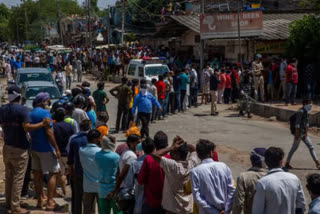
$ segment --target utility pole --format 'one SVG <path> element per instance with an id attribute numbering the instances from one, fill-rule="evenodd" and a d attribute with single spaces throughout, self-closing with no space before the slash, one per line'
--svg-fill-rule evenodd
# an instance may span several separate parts
<path id="1" fill-rule="evenodd" d="M 204 67 L 204 41 L 201 37 L 201 34 L 200 36 L 200 73 L 202 76 L 202 72 Z M 201 0 L 201 14 L 204 15 L 205 13 L 205 0 Z"/>
<path id="2" fill-rule="evenodd" d="M 107 43 L 109 46 L 110 42 L 110 34 L 111 36 L 110 31 L 110 5 L 108 5 L 107 14 L 107 24 L 108 34 Z"/>
<path id="3" fill-rule="evenodd" d="M 56 0 L 57 17 L 57 29 L 59 29 L 59 41 L 63 46 L 63 39 L 60 23 L 60 12 L 59 3 L 58 1 L 60 0 Z"/>
<path id="4" fill-rule="evenodd" d="M 242 53 L 241 48 L 241 36 L 240 21 L 240 0 L 238 0 L 237 18 L 238 32 L 238 62 L 241 62 L 242 61 L 241 56 L 242 54 L 241 51 Z M 242 66 L 242 63 L 241 64 Z"/>
<path id="5" fill-rule="evenodd" d="M 25 36 L 26 34 L 25 39 L 28 40 L 28 18 L 26 9 L 26 5 L 24 8 L 25 22 L 25 26 L 26 32 Z M 23 2 L 25 2 L 24 0 Z"/>
<path id="6" fill-rule="evenodd" d="M 41 14 L 41 4 L 40 0 L 38 0 L 39 7 L 40 21 L 40 30 L 41 38 L 40 36 L 41 42 L 42 43 L 44 35 L 43 37 L 43 24 Z"/>
<path id="7" fill-rule="evenodd" d="M 122 28 L 121 33 L 122 31 L 121 36 L 121 44 L 124 44 L 124 40 L 125 28 L 125 0 L 122 0 Z"/>
<path id="8" fill-rule="evenodd" d="M 87 12 L 87 16 L 86 14 L 87 20 L 86 35 L 86 40 L 87 45 L 88 49 L 90 45 L 89 36 L 89 28 L 90 24 L 89 13 L 89 0 L 87 0 L 87 6 L 86 4 Z"/>

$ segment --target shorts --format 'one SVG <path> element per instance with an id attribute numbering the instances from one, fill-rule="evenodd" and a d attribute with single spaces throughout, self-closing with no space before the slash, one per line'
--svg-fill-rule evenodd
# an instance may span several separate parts
<path id="1" fill-rule="evenodd" d="M 207 84 L 203 84 L 205 85 L 202 85 L 202 93 L 204 94 L 208 94 L 209 92 L 209 88 Z"/>
<path id="2" fill-rule="evenodd" d="M 66 173 L 67 161 L 67 157 L 61 157 L 58 161 L 60 169 L 60 173 L 61 175 L 65 175 Z"/>
<path id="3" fill-rule="evenodd" d="M 55 156 L 54 152 L 37 152 L 33 151 L 31 152 L 32 158 L 32 170 L 40 170 L 44 173 L 58 173 L 60 168 L 57 157 Z"/>

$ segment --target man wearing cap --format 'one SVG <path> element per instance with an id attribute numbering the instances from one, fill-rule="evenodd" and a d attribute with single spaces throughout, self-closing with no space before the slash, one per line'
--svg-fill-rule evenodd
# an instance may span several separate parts
<path id="1" fill-rule="evenodd" d="M 31 137 L 32 169 L 34 172 L 34 181 L 37 198 L 38 201 L 37 206 L 40 207 L 44 206 L 45 200 L 43 196 L 43 188 L 42 184 L 43 178 L 43 173 L 49 172 L 48 187 L 48 191 L 47 210 L 53 210 L 55 206 L 53 199 L 56 187 L 56 175 L 59 171 L 59 166 L 58 161 L 61 157 L 60 151 L 55 139 L 54 134 L 52 128 L 52 122 L 50 113 L 47 109 L 50 103 L 50 97 L 48 93 L 44 92 L 40 92 L 36 97 L 33 103 L 33 109 L 30 113 L 30 117 L 32 124 L 38 123 L 45 118 L 50 118 L 50 125 L 45 127 L 41 129 L 35 130 L 30 132 Z"/>
<path id="2" fill-rule="evenodd" d="M 147 90 L 147 85 L 146 80 L 141 80 L 140 85 L 141 83 L 141 87 L 140 91 L 134 98 L 132 109 L 132 115 L 134 115 L 137 107 L 138 109 L 138 117 L 141 121 L 142 123 L 141 134 L 142 139 L 144 136 L 149 137 L 149 129 L 148 127 L 150 119 L 150 115 L 152 111 L 152 105 L 156 105 L 160 112 L 161 111 L 162 111 L 161 107 L 159 103 Z"/>
<path id="3" fill-rule="evenodd" d="M 243 210 L 243 214 L 251 214 L 252 208 L 253 198 L 255 190 L 254 189 L 256 184 L 258 180 L 266 174 L 264 159 L 265 148 L 256 148 L 251 151 L 250 158 L 252 166 L 247 172 L 241 173 L 237 180 L 237 185 L 235 193 L 234 198 L 232 213 L 235 214 L 241 214 Z"/>
<path id="4" fill-rule="evenodd" d="M 122 84 L 117 86 L 114 88 L 110 90 L 110 94 L 118 99 L 118 107 L 116 123 L 116 132 L 119 132 L 120 128 L 120 121 L 122 117 L 122 121 L 121 130 L 124 131 L 125 131 L 129 128 L 127 127 L 128 123 L 129 105 L 129 104 L 132 93 L 131 89 L 128 87 L 127 82 L 128 84 L 128 80 L 126 77 L 122 77 Z"/>
<path id="5" fill-rule="evenodd" d="M 256 100 L 258 100 L 258 91 L 260 88 L 260 96 L 262 103 L 264 100 L 264 83 L 263 70 L 264 70 L 261 59 L 263 57 L 259 54 L 256 55 L 256 59 L 252 64 L 253 74 L 254 78 L 254 82 L 255 92 Z"/>
<path id="6" fill-rule="evenodd" d="M 20 207 L 20 197 L 28 162 L 29 156 L 28 151 L 30 144 L 27 138 L 27 132 L 49 126 L 50 121 L 48 118 L 44 118 L 36 124 L 32 124 L 26 107 L 19 104 L 21 97 L 21 91 L 19 87 L 15 86 L 10 86 L 8 89 L 8 95 L 9 103 L 0 108 L 0 123 L 2 127 L 4 136 L 3 159 L 5 166 L 5 184 L 6 206 L 13 213 L 26 213 L 26 210 Z"/>
<path id="7" fill-rule="evenodd" d="M 116 181 L 116 175 L 119 163 L 120 157 L 117 153 L 114 152 L 115 146 L 115 138 L 108 136 L 103 136 L 101 143 L 101 151 L 96 153 L 95 158 L 95 162 L 99 172 L 98 176 L 99 184 L 98 182 L 99 192 L 99 200 L 98 205 L 100 214 L 107 214 L 111 213 L 111 208 L 113 208 L 113 213 L 116 214 L 120 212 L 115 205 L 115 200 L 113 199 L 109 200 L 105 197 L 109 194 L 108 193 L 112 191 L 115 185 Z"/>

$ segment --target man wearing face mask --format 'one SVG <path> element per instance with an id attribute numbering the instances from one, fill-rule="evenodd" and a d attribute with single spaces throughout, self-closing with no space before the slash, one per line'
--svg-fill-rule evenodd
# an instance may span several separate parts
<path id="1" fill-rule="evenodd" d="M 156 106 L 160 112 L 162 111 L 161 106 L 159 103 L 152 94 L 147 91 L 147 84 L 146 80 L 141 80 L 140 84 L 141 86 L 140 91 L 134 98 L 132 109 L 132 115 L 134 115 L 137 107 L 138 109 L 138 116 L 139 120 L 142 122 L 141 135 L 142 139 L 144 136 L 149 137 L 149 129 L 148 127 L 150 119 L 150 115 L 152 111 L 152 105 Z"/>
<path id="2" fill-rule="evenodd" d="M 234 214 L 241 214 L 243 210 L 243 214 L 251 214 L 252 210 L 253 198 L 255 190 L 255 185 L 260 178 L 267 174 L 266 172 L 264 160 L 264 156 L 266 149 L 264 148 L 255 148 L 251 151 L 250 158 L 252 166 L 248 171 L 241 173 L 237 180 L 237 185 L 234 197 L 232 212 Z"/>
<path id="3" fill-rule="evenodd" d="M 295 128 L 294 137 L 294 141 L 290 151 L 287 157 L 285 168 L 290 169 L 294 168 L 290 165 L 290 161 L 293 155 L 296 151 L 298 148 L 301 141 L 302 140 L 308 148 L 312 157 L 312 158 L 316 164 L 316 168 L 320 169 L 320 163 L 317 157 L 313 146 L 310 138 L 308 135 L 308 129 L 309 125 L 308 118 L 310 113 L 312 109 L 312 101 L 311 99 L 307 99 L 303 101 L 303 107 L 298 110 L 296 114 Z"/>
<path id="4" fill-rule="evenodd" d="M 55 139 L 52 128 L 52 121 L 50 113 L 47 109 L 50 103 L 50 97 L 48 93 L 40 92 L 36 97 L 32 104 L 34 108 L 30 113 L 31 124 L 35 124 L 41 122 L 45 118 L 49 118 L 50 122 L 49 126 L 36 130 L 30 132 L 31 137 L 32 169 L 34 172 L 34 181 L 37 199 L 38 200 L 37 207 L 43 207 L 45 204 L 45 198 L 43 194 L 43 173 L 49 172 L 48 187 L 48 192 L 47 209 L 52 211 L 55 207 L 55 203 L 53 199 L 56 187 L 56 176 L 59 171 L 59 166 L 58 161 L 61 157 L 60 151 Z"/>

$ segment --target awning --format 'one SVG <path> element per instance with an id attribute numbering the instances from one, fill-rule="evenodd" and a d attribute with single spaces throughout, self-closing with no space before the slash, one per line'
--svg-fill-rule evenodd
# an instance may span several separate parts
<path id="1" fill-rule="evenodd" d="M 259 36 L 254 38 L 257 40 L 284 40 L 288 39 L 289 35 L 289 24 L 294 21 L 302 19 L 305 15 L 311 15 L 311 13 L 281 13 L 279 14 L 263 14 L 263 33 Z M 178 16 L 172 15 L 171 18 L 182 25 L 186 27 L 199 34 L 200 34 L 200 19 L 199 15 L 180 15 Z"/>

